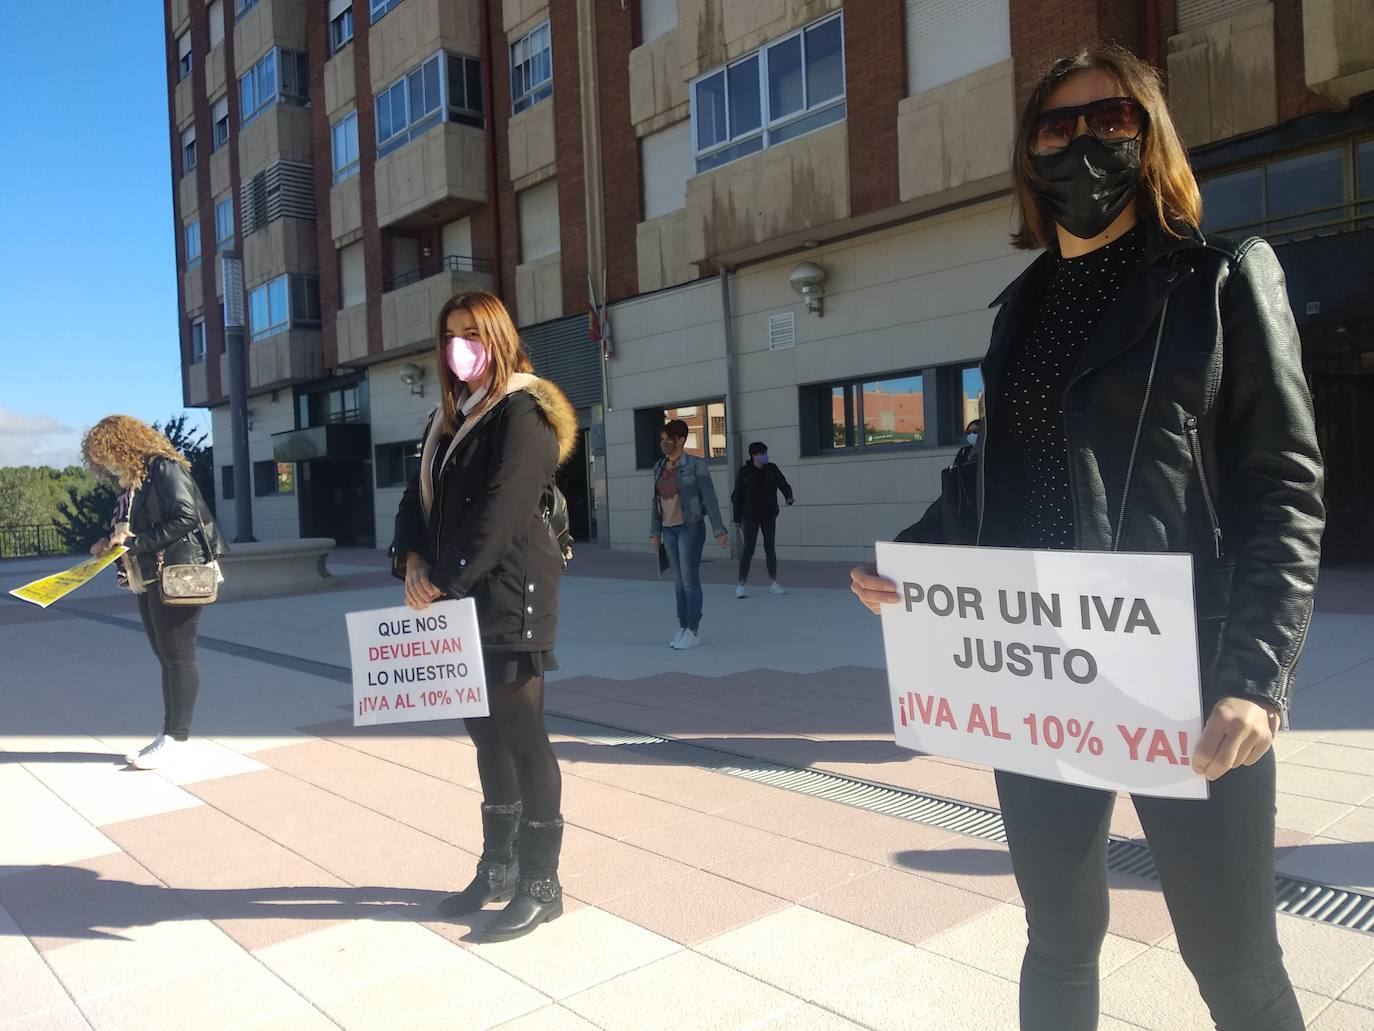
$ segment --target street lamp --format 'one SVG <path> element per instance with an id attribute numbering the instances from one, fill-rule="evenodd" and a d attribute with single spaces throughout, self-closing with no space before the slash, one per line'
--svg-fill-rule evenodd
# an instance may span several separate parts
<path id="1" fill-rule="evenodd" d="M 224 302 L 224 339 L 228 361 L 231 426 L 231 449 L 234 479 L 235 522 L 236 530 L 235 543 L 254 541 L 248 432 L 247 391 L 247 377 L 245 347 L 245 313 L 243 263 L 238 251 L 228 250 L 221 253 L 221 267 Z"/>

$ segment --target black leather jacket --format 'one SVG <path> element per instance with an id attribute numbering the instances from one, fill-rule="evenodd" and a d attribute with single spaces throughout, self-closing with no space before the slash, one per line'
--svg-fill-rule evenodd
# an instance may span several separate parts
<path id="1" fill-rule="evenodd" d="M 228 551 L 221 535 L 191 475 L 178 463 L 168 458 L 154 457 L 149 461 L 143 482 L 132 498 L 129 516 L 130 532 L 135 535 L 124 542 L 129 552 L 138 562 L 140 571 L 146 580 L 154 579 L 158 573 L 157 554 L 162 551 L 166 564 L 201 563 L 218 557 Z M 202 524 L 205 531 L 204 542 L 199 531 Z"/>
<path id="2" fill-rule="evenodd" d="M 1278 259 L 1264 240 L 1205 239 L 1195 232 L 1180 240 L 1146 224 L 1146 263 L 1107 311 L 1070 379 L 1061 404 L 1067 440 L 1077 550 L 1192 553 L 1204 703 L 1235 695 L 1286 707 L 1312 612 L 1324 518 L 1323 472 L 1297 332 Z M 993 546 L 1011 543 L 1016 457 L 998 405 L 1009 354 L 1025 332 L 1052 267 L 1052 255 L 1040 257 L 992 303 L 1000 307 L 983 367 L 986 409 L 979 441 L 978 541 Z M 903 538 L 932 540 L 934 518 L 924 519 Z"/>

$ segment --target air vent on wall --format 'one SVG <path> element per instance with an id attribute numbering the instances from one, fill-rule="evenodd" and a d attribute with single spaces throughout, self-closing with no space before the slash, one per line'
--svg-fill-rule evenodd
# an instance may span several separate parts
<path id="1" fill-rule="evenodd" d="M 769 350 L 774 350 L 795 347 L 795 319 L 793 313 L 788 312 L 769 316 L 768 325 Z"/>

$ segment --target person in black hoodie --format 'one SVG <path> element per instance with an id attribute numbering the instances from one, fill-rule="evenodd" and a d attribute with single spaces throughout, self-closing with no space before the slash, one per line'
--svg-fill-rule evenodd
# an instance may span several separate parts
<path id="1" fill-rule="evenodd" d="M 769 461 L 767 444 L 756 442 L 749 445 L 750 460 L 740 468 L 732 496 L 733 524 L 741 530 L 743 541 L 736 598 L 747 598 L 747 581 L 759 534 L 763 536 L 766 564 L 771 583 L 770 592 L 777 596 L 787 593 L 777 580 L 777 558 L 775 548 L 776 520 L 780 510 L 777 498 L 780 491 L 789 507 L 795 503 L 793 491 L 779 467 Z"/>
<path id="2" fill-rule="evenodd" d="M 474 913 L 490 902 L 510 901 L 483 929 L 488 940 L 514 939 L 563 914 L 557 870 L 563 832 L 560 771 L 543 718 L 544 675 L 557 667 L 553 653 L 563 556 L 545 516 L 558 466 L 575 450 L 578 431 L 576 411 L 555 384 L 538 378 L 504 304 L 490 293 L 470 293 L 453 298 L 438 318 L 437 362 L 441 372 L 441 401 L 426 429 L 418 475 L 410 483 L 398 508 L 392 552 L 393 574 L 404 579 L 406 604 L 418 610 L 441 598 L 473 598 L 477 606 L 491 715 L 464 721 L 475 748 L 482 792 L 483 849 L 471 884 L 440 901 L 441 912 L 456 916 Z"/>
<path id="3" fill-rule="evenodd" d="M 167 605 L 160 594 L 159 575 L 163 565 L 213 563 L 227 548 L 190 473 L 188 462 L 160 431 L 129 415 L 111 415 L 100 420 L 83 438 L 82 455 L 87 468 L 120 488 L 110 535 L 90 547 L 94 556 L 121 545 L 128 550 L 120 560 L 119 583 L 136 594 L 140 616 L 150 645 L 160 665 L 164 713 L 162 731 L 145 747 L 125 757 L 136 769 L 159 770 L 184 759 L 200 683 L 197 650 L 198 626 L 202 610 L 198 605 Z"/>

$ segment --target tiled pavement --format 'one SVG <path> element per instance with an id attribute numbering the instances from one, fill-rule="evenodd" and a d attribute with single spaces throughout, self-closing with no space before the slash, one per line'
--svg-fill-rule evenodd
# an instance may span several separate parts
<path id="1" fill-rule="evenodd" d="M 343 556 L 341 584 L 317 595 L 219 605 L 206 614 L 196 762 L 175 776 L 124 771 L 110 757 L 143 742 L 159 710 L 150 657 L 126 599 L 94 584 L 57 613 L 0 604 L 0 937 L 0 1028 L 570 1028 L 1012 1028 L 1025 924 L 1003 847 L 565 735 L 555 739 L 565 778 L 567 915 L 523 941 L 494 945 L 470 941 L 477 922 L 435 920 L 436 895 L 467 878 L 479 840 L 475 762 L 462 728 L 447 723 L 357 730 L 348 723 L 341 613 L 394 603 L 395 588 L 377 575 L 375 555 Z M 989 773 L 974 767 L 903 752 L 891 746 L 876 627 L 839 588 L 737 602 L 724 587 L 708 589 L 708 647 L 674 654 L 659 641 L 670 600 L 633 559 L 581 554 L 564 590 L 563 672 L 548 692 L 551 711 L 995 806 Z M 1279 836 L 1284 870 L 1341 884 L 1374 888 L 1374 604 L 1359 580 L 1338 575 L 1311 635 L 1292 732 L 1281 738 Z M 1206 1014 L 1180 958 L 1157 886 L 1123 876 L 1114 882 L 1111 930 L 1103 955 L 1103 1028 L 1207 1028 Z M 1281 915 L 1279 925 L 1305 1012 L 1317 1030 L 1374 1029 L 1374 937 Z M 3 564 L 0 590 L 33 576 L 30 564 Z M 1129 802 L 1117 807 L 1115 830 L 1139 834 Z M 825 583 L 838 569 L 797 569 L 794 582 Z"/>

